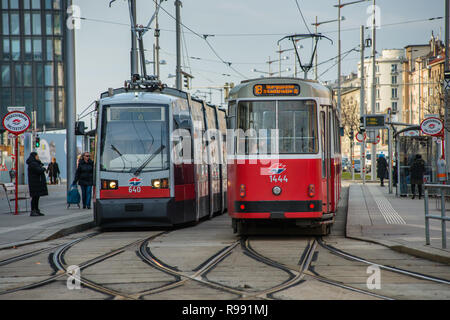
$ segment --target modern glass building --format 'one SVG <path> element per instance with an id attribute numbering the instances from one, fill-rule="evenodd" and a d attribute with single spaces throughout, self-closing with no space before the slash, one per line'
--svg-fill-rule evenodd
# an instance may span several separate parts
<path id="1" fill-rule="evenodd" d="M 31 116 L 32 111 L 36 111 L 37 128 L 40 132 L 44 127 L 48 130 L 65 128 L 65 97 L 66 91 L 64 73 L 64 48 L 66 0 L 0 0 L 0 70 L 1 74 L 0 81 L 0 114 L 2 118 L 7 112 L 7 106 L 25 106 L 27 114 Z"/>

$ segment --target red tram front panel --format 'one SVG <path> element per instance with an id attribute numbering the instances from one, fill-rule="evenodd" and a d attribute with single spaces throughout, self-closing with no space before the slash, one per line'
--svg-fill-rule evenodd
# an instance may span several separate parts
<path id="1" fill-rule="evenodd" d="M 228 209 L 231 217 L 239 219 L 246 218 L 253 219 L 287 218 L 292 219 L 315 218 L 321 218 L 324 210 L 323 205 L 326 201 L 326 189 L 324 196 L 322 184 L 322 158 L 311 158 L 307 159 L 285 159 L 273 160 L 268 164 L 260 163 L 268 160 L 238 160 L 228 159 Z"/>

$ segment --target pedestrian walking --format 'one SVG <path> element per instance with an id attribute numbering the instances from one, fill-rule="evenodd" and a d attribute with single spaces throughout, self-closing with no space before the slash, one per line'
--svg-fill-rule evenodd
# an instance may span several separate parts
<path id="1" fill-rule="evenodd" d="M 384 156 L 384 154 L 380 154 L 377 160 L 377 175 L 380 180 L 381 184 L 379 185 L 384 186 L 384 180 L 388 171 L 388 164 Z"/>
<path id="2" fill-rule="evenodd" d="M 89 152 L 85 152 L 80 159 L 75 175 L 75 179 L 73 182 L 73 184 L 79 183 L 82 192 L 82 196 L 83 208 L 90 209 L 91 196 L 92 192 L 93 178 L 94 163 L 90 158 Z"/>
<path id="3" fill-rule="evenodd" d="M 50 184 L 57 184 L 57 179 L 60 173 L 59 167 L 55 157 L 53 157 L 52 160 L 48 166 L 47 171 L 48 174 L 50 179 Z"/>
<path id="4" fill-rule="evenodd" d="M 422 193 L 422 189 L 423 181 L 425 170 L 425 163 L 420 154 L 417 154 L 410 168 L 410 176 L 411 190 L 413 195 L 411 199 L 415 199 L 415 185 L 419 186 L 418 187 L 419 199 L 421 199 Z"/>
<path id="5" fill-rule="evenodd" d="M 43 164 L 40 160 L 38 154 L 35 152 L 31 152 L 29 157 L 26 161 L 28 168 L 28 180 L 29 190 L 31 198 L 31 211 L 30 216 L 44 216 L 44 214 L 40 211 L 39 206 L 39 197 L 48 195 L 48 192 L 45 174 L 46 169 Z"/>

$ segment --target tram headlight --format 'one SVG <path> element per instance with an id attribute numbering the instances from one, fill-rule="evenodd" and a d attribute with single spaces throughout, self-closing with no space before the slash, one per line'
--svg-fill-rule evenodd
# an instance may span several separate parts
<path id="1" fill-rule="evenodd" d="M 277 186 L 274 186 L 272 190 L 273 194 L 277 196 L 281 194 L 282 190 L 281 187 Z"/>
<path id="2" fill-rule="evenodd" d="M 152 188 L 158 189 L 162 188 L 165 189 L 169 188 L 169 179 L 167 178 L 164 178 L 160 179 L 152 179 L 151 184 Z"/>
<path id="3" fill-rule="evenodd" d="M 118 181 L 116 180 L 110 180 L 102 179 L 101 182 L 101 189 L 104 190 L 114 190 L 118 189 Z"/>

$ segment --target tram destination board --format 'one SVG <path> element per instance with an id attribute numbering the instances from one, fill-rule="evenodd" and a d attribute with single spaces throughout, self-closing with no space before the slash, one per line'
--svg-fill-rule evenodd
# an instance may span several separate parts
<path id="1" fill-rule="evenodd" d="M 298 96 L 300 93 L 300 86 L 297 84 L 256 84 L 253 88 L 253 92 L 255 96 Z"/>
<path id="2" fill-rule="evenodd" d="M 365 117 L 365 127 L 368 129 L 381 129 L 385 128 L 385 115 L 368 115 L 366 116 Z"/>

